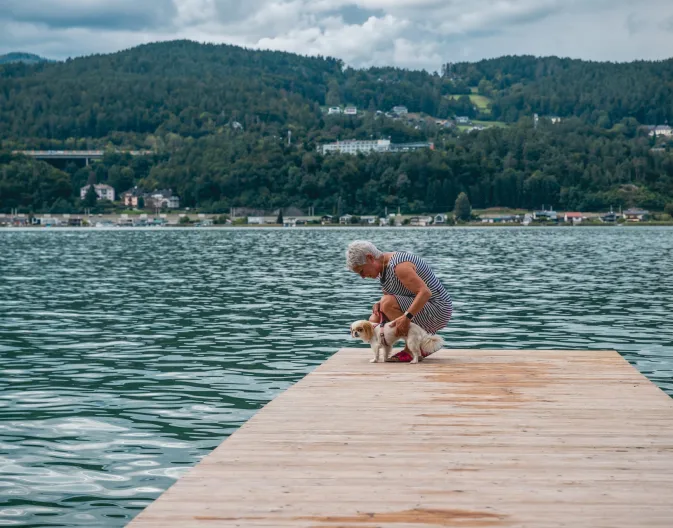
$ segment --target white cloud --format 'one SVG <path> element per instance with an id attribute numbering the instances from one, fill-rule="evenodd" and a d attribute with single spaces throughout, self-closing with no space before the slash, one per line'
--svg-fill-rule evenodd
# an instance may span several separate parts
<path id="1" fill-rule="evenodd" d="M 186 25 L 205 23 L 217 17 L 217 5 L 215 0 L 173 0 L 176 11 L 174 23 L 179 27 Z"/>
<path id="2" fill-rule="evenodd" d="M 673 27 L 673 3 L 668 0 L 642 0 L 635 10 L 630 0 L 245 0 L 154 0 L 150 3 L 131 0 L 3 0 L 10 7 L 0 12 L 0 52 L 29 51 L 56 58 L 114 51 L 147 42 L 180 38 L 339 57 L 352 66 L 391 65 L 414 68 L 438 69 L 445 61 L 475 60 L 507 54 L 558 55 L 597 60 L 661 59 L 671 53 L 669 44 Z"/>

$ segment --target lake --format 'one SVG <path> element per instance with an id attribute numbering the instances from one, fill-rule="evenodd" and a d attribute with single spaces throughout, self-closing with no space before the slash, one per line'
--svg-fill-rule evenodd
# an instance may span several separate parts
<path id="1" fill-rule="evenodd" d="M 454 319 L 442 334 L 449 348 L 519 348 L 614 349 L 666 392 L 673 396 L 673 228 L 635 227 L 503 228 L 334 228 L 258 229 L 0 230 L 0 526 L 88 526 L 121 527 L 272 398 L 293 384 L 342 346 L 365 346 L 349 338 L 349 322 L 366 316 L 381 292 L 376 281 L 364 280 L 345 269 L 344 249 L 352 239 L 371 239 L 383 250 L 409 250 L 426 258 L 454 298 Z"/>

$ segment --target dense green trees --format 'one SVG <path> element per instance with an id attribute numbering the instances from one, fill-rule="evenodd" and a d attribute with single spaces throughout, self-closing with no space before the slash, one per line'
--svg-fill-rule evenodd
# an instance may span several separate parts
<path id="1" fill-rule="evenodd" d="M 312 207 L 319 213 L 378 213 L 399 207 L 408 212 L 444 212 L 452 210 L 459 193 L 465 192 L 474 208 L 497 206 L 539 208 L 543 205 L 564 209 L 601 210 L 611 207 L 640 206 L 661 211 L 673 198 L 673 158 L 669 153 L 652 153 L 648 137 L 629 137 L 619 132 L 598 133 L 597 129 L 579 121 L 533 128 L 532 123 L 525 121 L 514 126 L 440 138 L 435 149 L 396 154 L 346 155 L 322 155 L 301 143 L 288 146 L 282 138 L 260 138 L 253 134 L 207 136 L 188 140 L 173 152 L 160 150 L 154 157 L 142 158 L 110 154 L 90 168 L 66 167 L 64 172 L 44 163 L 16 157 L 0 166 L 0 203 L 4 212 L 14 207 L 48 212 L 57 199 L 68 201 L 74 209 L 78 206 L 79 189 L 88 183 L 87 174 L 99 183 L 109 183 L 125 174 L 138 186 L 146 188 L 171 188 L 180 195 L 183 206 L 215 212 L 225 212 L 234 205 L 273 209 L 287 206 Z"/>
<path id="2" fill-rule="evenodd" d="M 0 213 L 16 208 L 37 212 L 81 210 L 80 188 L 92 183 L 108 183 L 119 194 L 135 185 L 146 189 L 173 188 L 184 206 L 222 213 L 232 206 L 270 208 L 313 206 L 318 213 L 381 213 L 387 208 L 401 207 L 405 212 L 445 212 L 451 210 L 463 191 L 474 208 L 497 206 L 536 208 L 545 205 L 566 209 L 597 210 L 635 205 L 660 210 L 673 199 L 673 159 L 669 151 L 652 151 L 655 141 L 639 129 L 640 123 L 661 123 L 671 117 L 672 61 L 604 64 L 552 58 L 508 57 L 471 64 L 446 65 L 441 75 L 392 68 L 350 69 L 338 60 L 180 41 L 147 45 L 111 55 L 98 55 L 56 64 L 0 65 Z M 435 150 L 363 156 L 320 155 L 315 147 L 326 140 L 384 138 L 397 142 L 431 140 Z M 69 149 L 106 148 L 105 159 L 86 168 L 71 163 L 56 169 L 46 163 L 10 155 L 8 151 L 26 148 Z M 457 115 L 509 121 L 509 126 L 461 134 L 436 124 L 435 119 Z M 419 114 L 414 122 L 390 119 L 382 113 L 400 104 Z M 357 104 L 359 116 L 326 116 L 325 105 Z M 471 87 L 492 100 L 491 110 L 478 110 L 470 99 Z M 126 148 L 149 148 L 151 156 L 132 156 L 115 151 Z M 564 116 L 558 125 L 542 118 L 535 128 L 531 114 Z"/>
<path id="3" fill-rule="evenodd" d="M 454 210 L 454 215 L 457 220 L 466 221 L 471 218 L 471 205 L 467 196 L 465 192 L 461 192 L 457 198 L 455 203 Z"/>
<path id="4" fill-rule="evenodd" d="M 662 61 L 637 61 L 629 63 L 600 63 L 554 57 L 539 58 L 531 56 L 509 56 L 473 63 L 459 63 L 450 66 L 453 75 L 471 86 L 478 86 L 480 92 L 493 98 L 492 117 L 512 122 L 536 112 L 542 115 L 555 114 L 564 117 L 575 116 L 604 128 L 610 128 L 625 118 L 634 118 L 642 124 L 662 124 L 673 121 L 673 59 Z"/>

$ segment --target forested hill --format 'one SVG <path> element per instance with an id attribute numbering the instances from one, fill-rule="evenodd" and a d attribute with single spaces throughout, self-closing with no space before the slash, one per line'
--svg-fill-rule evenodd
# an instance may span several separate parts
<path id="1" fill-rule="evenodd" d="M 0 65 L 0 133 L 1 137 L 66 139 L 73 137 L 103 138 L 114 132 L 147 134 L 159 131 L 190 135 L 209 133 L 219 125 L 234 119 L 248 125 L 296 125 L 300 134 L 320 126 L 321 106 L 353 104 L 364 110 L 388 110 L 398 104 L 440 119 L 464 114 L 473 118 L 514 122 L 533 113 L 580 117 L 584 121 L 607 128 L 630 116 L 645 125 L 673 122 L 673 61 L 615 64 L 553 58 L 509 57 L 473 63 L 446 65 L 442 75 L 392 68 L 351 69 L 335 58 L 307 57 L 281 52 L 259 51 L 224 45 L 204 45 L 185 40 L 144 45 L 110 55 L 96 55 L 58 63 Z M 485 104 L 476 106 L 466 95 L 479 92 Z"/>
<path id="2" fill-rule="evenodd" d="M 608 129 L 623 118 L 632 117 L 645 124 L 660 124 L 673 121 L 673 59 L 662 61 L 639 61 L 628 63 L 609 63 L 591 62 L 553 57 L 539 58 L 531 56 L 509 56 L 473 63 L 446 64 L 444 69 L 446 73 L 470 85 L 479 86 L 479 93 L 494 98 L 492 113 L 494 118 L 512 121 L 535 112 L 542 114 L 555 114 L 563 117 L 575 116 Z"/>
<path id="3" fill-rule="evenodd" d="M 553 58 L 507 57 L 487 61 L 446 65 L 440 74 L 391 68 L 351 69 L 338 59 L 176 41 L 150 44 L 107 55 L 95 55 L 57 63 L 0 65 L 0 211 L 69 212 L 82 209 L 80 187 L 92 182 L 112 184 L 118 194 L 136 185 L 148 190 L 172 188 L 185 206 L 210 211 L 226 211 L 230 205 L 269 208 L 313 206 L 317 212 L 379 213 L 398 206 L 407 212 L 444 212 L 452 209 L 457 194 L 466 192 L 474 206 L 539 207 L 544 204 L 566 209 L 601 210 L 612 207 L 640 206 L 660 210 L 673 200 L 673 144 L 664 137 L 650 137 L 640 125 L 672 122 L 671 61 L 604 64 Z M 394 142 L 432 140 L 435 150 L 363 156 L 319 155 L 315 147 L 323 142 L 353 138 L 389 138 Z M 9 153 L 23 148 L 58 149 L 106 148 L 109 154 L 88 168 L 72 164 L 58 168 Z M 494 127 L 474 132 L 444 126 L 438 119 L 466 116 Z M 356 105 L 358 116 L 327 115 L 328 106 Z M 112 152 L 130 148 L 149 148 L 153 156 L 133 157 Z M 409 118 L 394 119 L 384 114 L 399 104 L 409 108 Z M 532 114 L 563 116 L 560 124 L 542 118 L 536 128 Z"/>
<path id="4" fill-rule="evenodd" d="M 37 63 L 46 62 L 54 62 L 35 54 L 20 52 L 13 52 L 1 55 L 0 56 L 0 64 L 17 63 L 33 64 Z"/>
<path id="5" fill-rule="evenodd" d="M 21 64 L 7 65 L 0 69 L 0 136 L 16 138 L 35 138 L 104 137 L 113 132 L 136 133 L 174 132 L 183 135 L 207 134 L 233 119 L 262 131 L 264 126 L 293 125 L 306 132 L 318 126 L 321 115 L 320 106 L 354 104 L 363 109 L 389 109 L 396 105 L 407 105 L 411 111 L 423 111 L 430 115 L 438 114 L 442 96 L 454 89 L 454 83 L 429 73 L 392 69 L 358 70 L 346 69 L 340 59 L 305 57 L 287 53 L 249 50 L 229 45 L 205 45 L 187 41 L 145 45 L 111 55 L 97 55 L 54 64 L 42 64 L 31 67 Z M 448 118 L 451 104 L 460 111 L 460 105 L 447 99 L 441 113 Z"/>

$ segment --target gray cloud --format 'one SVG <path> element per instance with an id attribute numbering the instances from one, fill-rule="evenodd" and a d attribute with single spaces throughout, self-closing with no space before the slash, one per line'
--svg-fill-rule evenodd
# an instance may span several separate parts
<path id="1" fill-rule="evenodd" d="M 669 16 L 662 21 L 659 26 L 661 29 L 667 32 L 673 32 L 673 16 Z"/>
<path id="2" fill-rule="evenodd" d="M 343 20 L 345 24 L 362 24 L 367 21 L 371 17 L 382 17 L 386 14 L 384 10 L 380 9 L 369 9 L 360 7 L 356 5 L 347 5 L 339 9 L 334 10 L 331 14 L 334 16 L 340 16 Z"/>
<path id="3" fill-rule="evenodd" d="M 0 13 L 0 18 L 19 23 L 39 24 L 51 29 L 84 28 L 110 30 L 138 30 L 170 23 L 176 12 L 173 0 L 153 0 L 151 4 L 134 0 L 99 0 L 94 2 L 83 0 L 33 0 L 29 2 L 22 0 L 5 0 L 6 7 Z"/>
<path id="4" fill-rule="evenodd" d="M 634 14 L 632 0 L 246 0 L 154 0 L 150 3 L 135 0 L 3 0 L 7 7 L 0 14 L 0 52 L 25 50 L 56 58 L 114 51 L 147 42 L 185 38 L 206 42 L 224 42 L 259 48 L 335 56 L 354 66 L 389 65 L 436 70 L 446 61 L 472 60 L 509 54 L 557 55 L 599 60 L 662 59 L 670 53 L 668 44 L 673 26 L 673 3 L 668 0 L 641 0 Z"/>
<path id="5" fill-rule="evenodd" d="M 636 13 L 630 13 L 626 19 L 626 27 L 630 36 L 636 35 L 636 34 L 645 30 L 648 24 L 646 19 L 644 19 Z"/>

